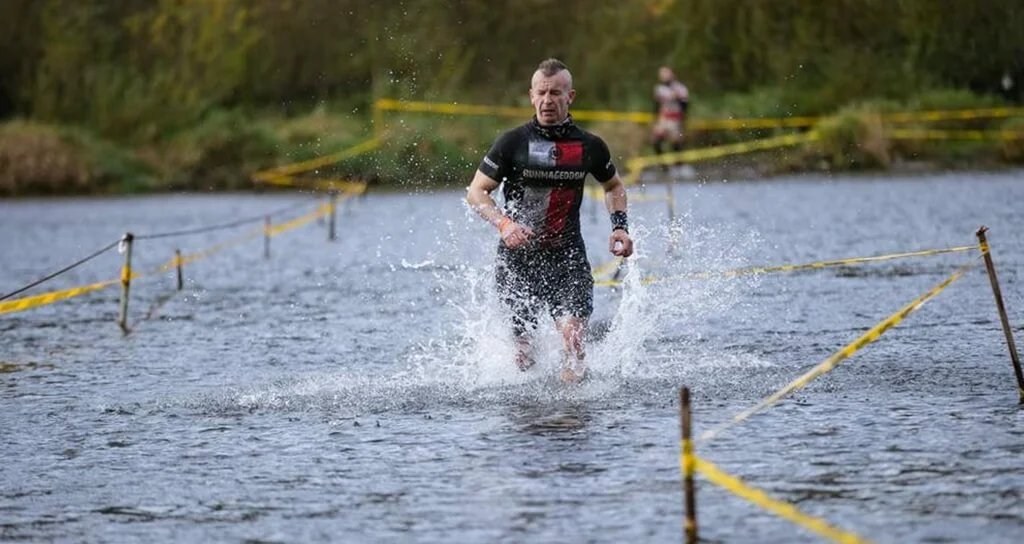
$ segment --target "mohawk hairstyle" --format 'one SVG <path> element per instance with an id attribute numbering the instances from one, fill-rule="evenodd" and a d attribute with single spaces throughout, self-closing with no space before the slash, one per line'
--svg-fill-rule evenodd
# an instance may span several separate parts
<path id="1" fill-rule="evenodd" d="M 568 70 L 568 66 L 560 60 L 556 58 L 549 58 L 539 63 L 537 70 L 541 72 L 546 77 L 550 77 L 562 71 Z"/>

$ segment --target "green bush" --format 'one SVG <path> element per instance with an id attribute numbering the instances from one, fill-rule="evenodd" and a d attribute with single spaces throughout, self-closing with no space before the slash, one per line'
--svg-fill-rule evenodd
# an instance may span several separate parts
<path id="1" fill-rule="evenodd" d="M 886 137 L 880 113 L 870 108 L 855 106 L 842 109 L 835 115 L 825 118 L 817 123 L 813 129 L 819 134 L 819 139 L 811 148 L 825 159 L 834 170 L 887 168 L 890 162 L 889 143 Z"/>
<path id="2" fill-rule="evenodd" d="M 1024 164 L 1024 138 L 1020 138 L 1024 135 L 1024 116 L 1010 117 L 1000 124 L 1000 130 L 1012 132 L 1018 138 L 1002 140 L 1001 145 L 1001 155 L 1003 159 L 1009 162 L 1017 164 Z"/>
<path id="3" fill-rule="evenodd" d="M 217 110 L 208 115 L 194 128 L 180 133 L 164 144 L 173 151 L 167 154 L 171 159 L 169 163 L 164 163 L 166 188 L 177 190 L 199 190 L 236 189 L 252 187 L 250 175 L 254 172 L 274 165 L 283 146 L 277 135 L 267 124 L 253 121 L 241 112 Z"/>
<path id="4" fill-rule="evenodd" d="M 950 89 L 939 89 L 927 90 L 914 95 L 904 101 L 905 111 L 956 110 L 996 107 L 1006 105 L 999 97 L 991 95 L 980 95 L 965 89 Z"/>
<path id="5" fill-rule="evenodd" d="M 135 151 L 105 139 L 88 130 L 77 127 L 64 127 L 59 130 L 63 139 L 82 150 L 86 155 L 89 168 L 93 172 L 94 182 L 89 192 L 140 193 L 150 191 L 157 187 L 157 173 L 153 165 L 146 161 Z"/>
<path id="6" fill-rule="evenodd" d="M 382 182 L 404 185 L 449 186 L 468 185 L 478 163 L 500 131 L 501 121 L 466 118 L 451 120 L 440 118 L 411 117 L 388 120 L 383 146 L 365 164 L 372 167 Z M 504 128 L 511 128 L 516 122 L 505 121 Z"/>

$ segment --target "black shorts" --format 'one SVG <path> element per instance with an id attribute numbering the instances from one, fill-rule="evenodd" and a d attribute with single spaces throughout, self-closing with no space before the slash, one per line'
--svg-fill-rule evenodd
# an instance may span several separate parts
<path id="1" fill-rule="evenodd" d="M 513 332 L 520 336 L 537 327 L 537 317 L 545 305 L 553 319 L 568 315 L 584 320 L 588 320 L 593 310 L 593 275 L 583 244 L 559 248 L 527 248 L 511 250 L 500 243 L 496 271 L 496 278 L 499 297 L 512 311 Z"/>

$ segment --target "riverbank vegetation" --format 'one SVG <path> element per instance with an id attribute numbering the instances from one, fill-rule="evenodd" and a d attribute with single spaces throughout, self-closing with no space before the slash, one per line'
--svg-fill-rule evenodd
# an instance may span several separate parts
<path id="1" fill-rule="evenodd" d="M 692 91 L 692 118 L 819 116 L 819 142 L 756 157 L 763 173 L 812 169 L 886 169 L 912 160 L 942 167 L 999 165 L 1024 162 L 1024 141 L 959 142 L 893 139 L 883 115 L 893 112 L 1019 105 L 1024 75 L 1024 7 L 1010 0 L 977 3 L 930 0 L 867 0 L 744 2 L 740 0 L 638 0 L 632 3 L 549 0 L 496 4 L 481 0 L 366 2 L 358 0 L 9 0 L 0 33 L 0 195 L 249 188 L 253 171 L 344 149 L 379 131 L 385 138 L 380 150 L 321 173 L 393 184 L 463 184 L 496 134 L 515 120 L 391 113 L 384 117 L 385 130 L 373 126 L 372 103 L 381 98 L 524 106 L 529 73 L 540 59 L 557 55 L 572 67 L 579 96 L 574 108 L 650 112 L 650 90 L 658 65 L 670 64 Z M 588 127 L 606 137 L 620 158 L 645 153 L 647 126 L 597 122 Z M 1024 117 L 904 124 L 899 127 L 1021 131 Z M 778 134 L 776 130 L 689 133 L 689 147 L 701 147 Z"/>

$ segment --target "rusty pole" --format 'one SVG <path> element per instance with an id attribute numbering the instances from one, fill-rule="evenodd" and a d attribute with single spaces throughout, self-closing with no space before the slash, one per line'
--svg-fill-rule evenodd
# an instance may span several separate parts
<path id="1" fill-rule="evenodd" d="M 682 445 L 682 460 L 685 509 L 685 517 L 684 526 L 685 540 L 687 544 L 695 544 L 698 540 L 698 536 L 696 516 L 694 475 L 695 469 L 695 460 L 691 435 L 691 413 L 689 389 L 683 386 L 680 391 L 680 401 Z"/>
<path id="2" fill-rule="evenodd" d="M 987 227 L 982 226 L 976 233 L 978 238 L 990 281 L 999 315 L 1016 377 L 1020 402 L 1024 405 L 1024 376 L 1012 333 L 997 277 L 986 236 Z"/>

